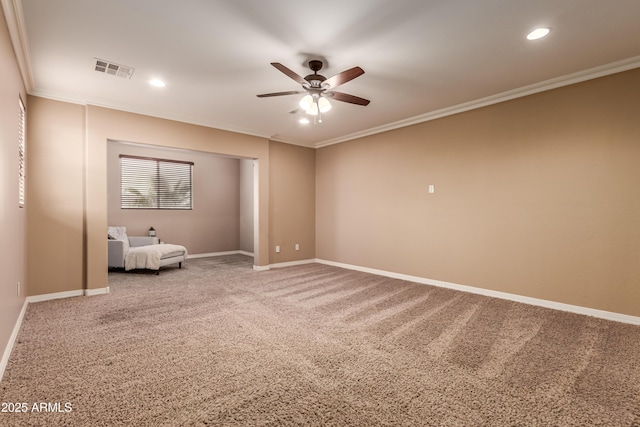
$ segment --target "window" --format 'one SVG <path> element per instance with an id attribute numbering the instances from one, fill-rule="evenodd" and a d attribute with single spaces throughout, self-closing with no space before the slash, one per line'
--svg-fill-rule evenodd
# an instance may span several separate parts
<path id="1" fill-rule="evenodd" d="M 121 175 L 121 209 L 179 209 L 188 210 L 192 209 L 192 171 L 193 163 L 189 162 L 132 156 L 120 155 Z"/>
<path id="2" fill-rule="evenodd" d="M 23 209 L 25 205 L 25 179 L 26 153 L 26 146 L 25 142 L 26 126 L 25 127 L 26 117 L 25 108 L 21 99 L 19 97 L 18 132 L 18 206 Z"/>

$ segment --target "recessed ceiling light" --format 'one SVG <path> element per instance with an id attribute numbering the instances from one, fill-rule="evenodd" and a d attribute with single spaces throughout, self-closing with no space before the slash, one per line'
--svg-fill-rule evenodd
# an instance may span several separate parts
<path id="1" fill-rule="evenodd" d="M 149 81 L 149 84 L 155 87 L 164 87 L 167 85 L 162 80 L 158 79 L 153 79 Z"/>
<path id="2" fill-rule="evenodd" d="M 550 30 L 549 28 L 541 27 L 542 28 L 537 28 L 532 31 L 527 35 L 527 39 L 530 40 L 536 40 L 544 37 L 549 34 Z"/>

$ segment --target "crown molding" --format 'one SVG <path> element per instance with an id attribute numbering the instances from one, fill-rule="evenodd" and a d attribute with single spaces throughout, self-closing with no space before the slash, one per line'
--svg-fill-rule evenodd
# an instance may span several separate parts
<path id="1" fill-rule="evenodd" d="M 278 135 L 272 135 L 272 136 L 268 138 L 272 141 L 284 143 L 286 144 L 299 146 L 307 148 L 313 148 L 313 149 L 317 148 L 315 143 L 311 142 L 305 142 L 281 137 Z"/>
<path id="2" fill-rule="evenodd" d="M 23 16 L 21 0 L 1 0 L 2 7 L 4 12 L 6 22 L 21 76 L 27 93 L 31 92 L 35 85 L 32 73 L 29 52 L 29 46 L 26 29 Z"/>
<path id="3" fill-rule="evenodd" d="M 315 148 L 320 148 L 388 131 L 413 125 L 449 116 L 499 103 L 550 90 L 633 69 L 640 67 L 640 56 L 636 56 L 627 59 L 540 82 L 509 91 L 438 110 L 354 133 L 315 144 Z"/>

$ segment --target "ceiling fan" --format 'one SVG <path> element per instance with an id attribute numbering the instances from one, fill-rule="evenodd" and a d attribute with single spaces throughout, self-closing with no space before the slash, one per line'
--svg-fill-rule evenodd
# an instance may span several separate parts
<path id="1" fill-rule="evenodd" d="M 322 122 L 322 118 L 321 114 L 330 110 L 331 106 L 328 98 L 339 101 L 365 106 L 369 104 L 369 100 L 345 93 L 334 91 L 335 87 L 350 81 L 365 73 L 361 67 L 354 67 L 338 74 L 328 79 L 317 72 L 323 68 L 323 62 L 319 60 L 312 60 L 307 64 L 313 73 L 303 77 L 281 64 L 276 62 L 271 63 L 271 65 L 301 85 L 304 90 L 279 92 L 256 95 L 258 98 L 300 94 L 306 93 L 299 103 L 300 106 L 307 114 L 312 115 L 317 122 Z"/>

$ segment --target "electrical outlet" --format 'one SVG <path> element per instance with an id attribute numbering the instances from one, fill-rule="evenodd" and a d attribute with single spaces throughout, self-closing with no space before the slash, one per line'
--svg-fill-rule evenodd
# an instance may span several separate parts
<path id="1" fill-rule="evenodd" d="M 300 246 L 297 242 L 295 245 L 295 250 L 298 251 L 300 250 Z"/>
<path id="2" fill-rule="evenodd" d="M 280 253 L 280 247 L 278 244 L 275 248 L 275 252 L 278 253 Z"/>
<path id="3" fill-rule="evenodd" d="M 21 283 L 19 282 L 17 282 L 17 296 L 20 296 L 21 287 Z"/>
<path id="4" fill-rule="evenodd" d="M 428 190 L 429 194 L 433 194 L 435 191 L 435 185 L 432 184 L 428 186 Z"/>

